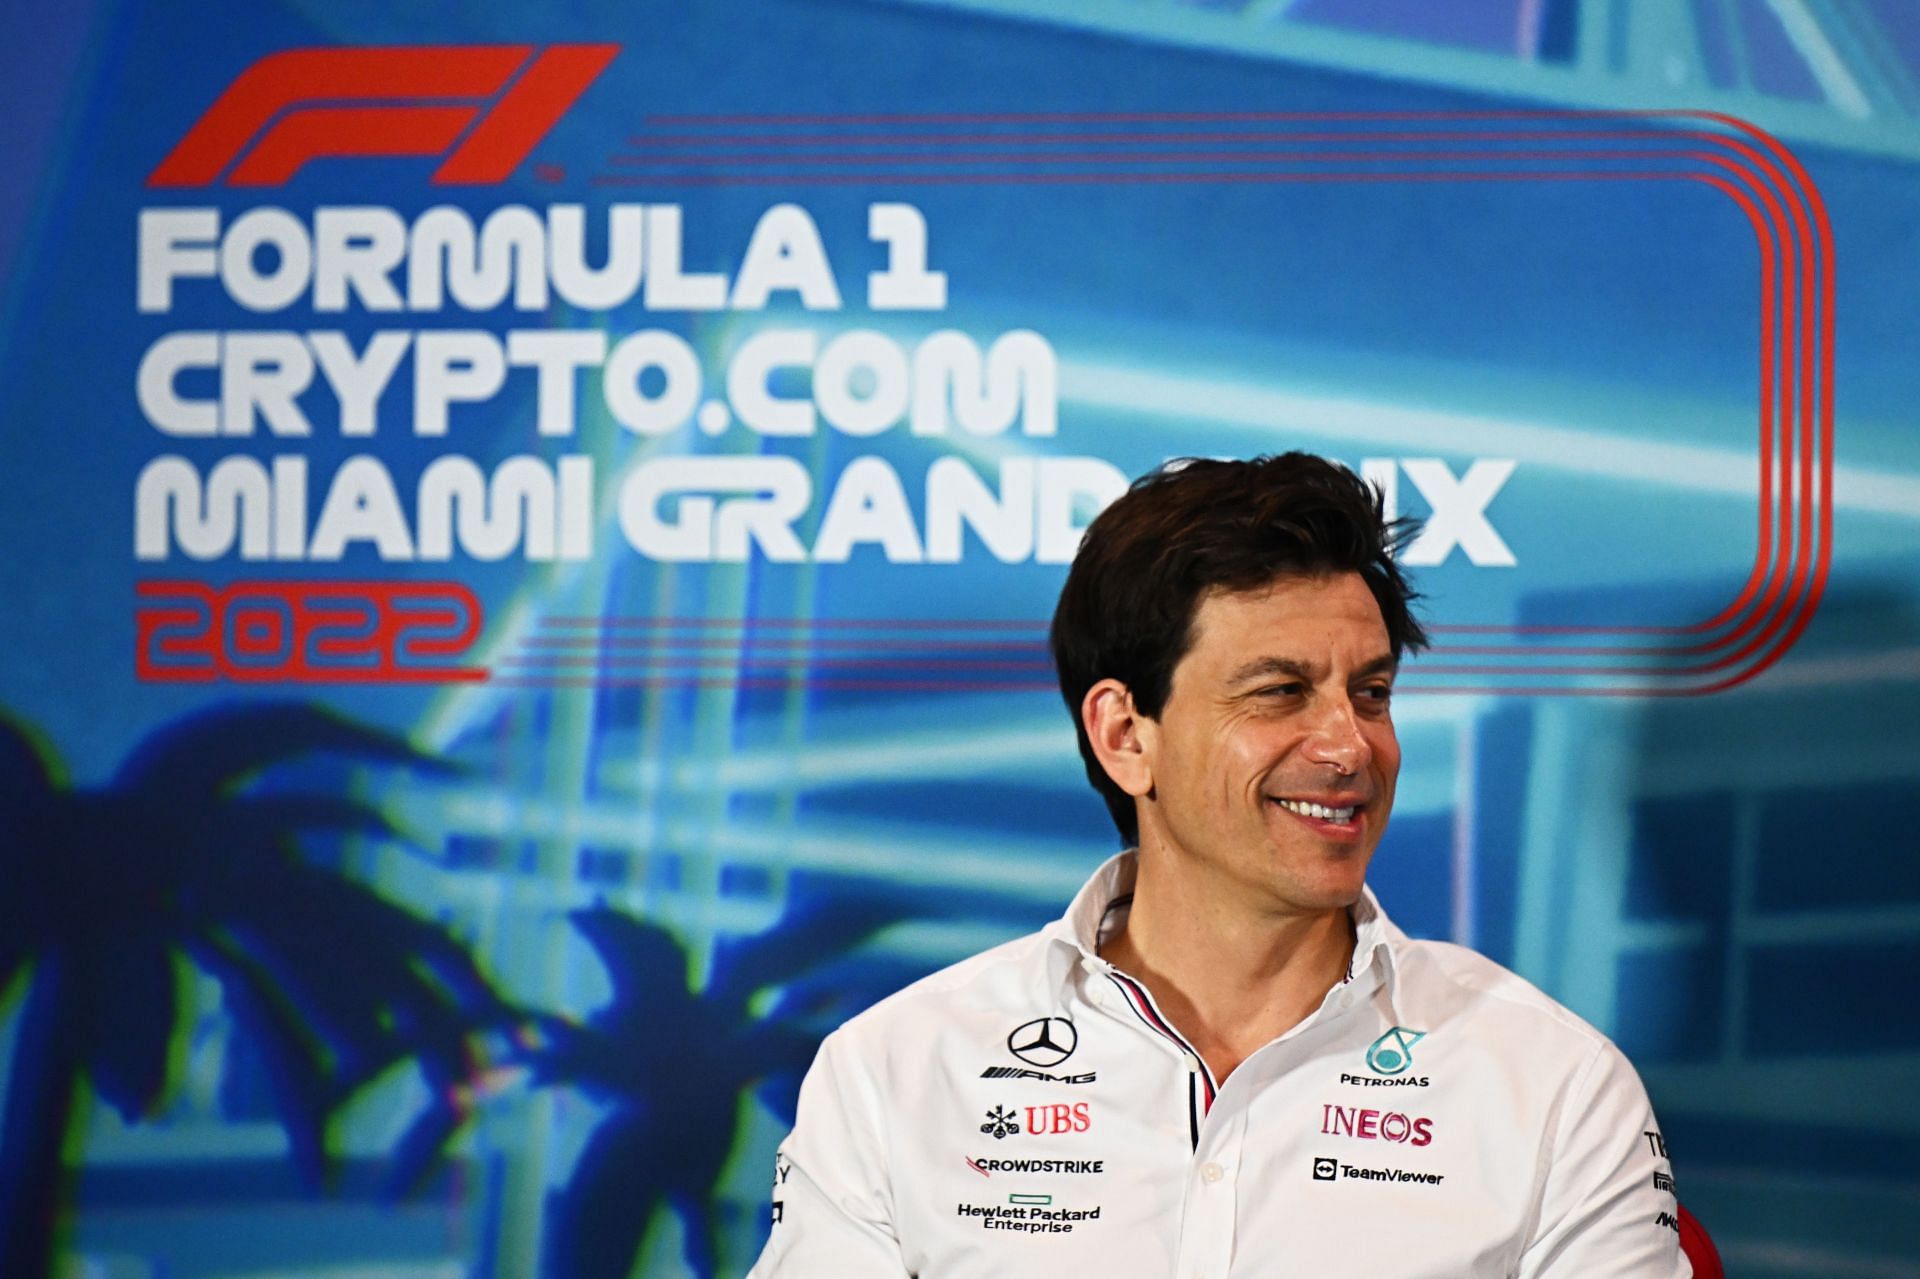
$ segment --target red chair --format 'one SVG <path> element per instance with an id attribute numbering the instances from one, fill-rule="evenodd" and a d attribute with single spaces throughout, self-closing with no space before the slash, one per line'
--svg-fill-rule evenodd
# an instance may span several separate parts
<path id="1" fill-rule="evenodd" d="M 1701 1224 L 1684 1206 L 1680 1206 L 1677 1213 L 1681 1250 L 1690 1262 L 1695 1279 L 1725 1279 L 1724 1268 L 1716 1248 Z"/>

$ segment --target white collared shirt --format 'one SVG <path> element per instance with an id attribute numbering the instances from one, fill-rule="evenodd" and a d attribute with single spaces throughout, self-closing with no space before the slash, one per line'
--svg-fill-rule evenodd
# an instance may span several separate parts
<path id="1" fill-rule="evenodd" d="M 1096 955 L 1101 932 L 1130 899 L 1133 854 L 1108 861 L 1052 926 L 927 977 L 854 1018 L 826 1040 L 801 1089 L 797 1121 L 776 1159 L 772 1237 L 749 1279 L 1078 1279 L 1083 1276 L 1231 1279 L 1251 1275 L 1415 1279 L 1684 1279 L 1670 1165 L 1643 1087 L 1629 1063 L 1607 1038 L 1515 975 L 1461 946 L 1408 940 L 1368 892 L 1354 908 L 1357 942 L 1348 975 L 1307 1019 L 1252 1054 L 1219 1086 L 1140 986 Z"/>

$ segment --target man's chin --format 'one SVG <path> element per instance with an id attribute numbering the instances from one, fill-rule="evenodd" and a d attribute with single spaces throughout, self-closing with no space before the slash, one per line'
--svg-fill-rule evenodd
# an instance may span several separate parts
<path id="1" fill-rule="evenodd" d="M 1308 910 L 1342 910 L 1350 908 L 1362 898 L 1368 859 L 1363 855 L 1343 859 L 1316 867 L 1314 873 L 1296 877 L 1288 887 L 1298 906 Z"/>
<path id="2" fill-rule="evenodd" d="M 1277 916 L 1315 915 L 1350 909 L 1362 896 L 1364 881 L 1362 877 L 1345 875 L 1316 875 L 1308 877 L 1287 876 L 1246 884 L 1242 891 L 1247 893 L 1246 901 L 1263 901 L 1267 909 Z"/>
<path id="3" fill-rule="evenodd" d="M 1349 910 L 1362 898 L 1362 884 L 1355 884 L 1351 888 L 1329 889 L 1321 892 L 1304 895 L 1309 899 L 1302 904 L 1312 910 L 1337 911 Z"/>

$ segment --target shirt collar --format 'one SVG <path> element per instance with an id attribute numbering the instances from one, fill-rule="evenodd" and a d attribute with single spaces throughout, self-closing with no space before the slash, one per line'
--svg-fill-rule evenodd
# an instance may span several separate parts
<path id="1" fill-rule="evenodd" d="M 1096 956 L 1103 925 L 1115 911 L 1116 905 L 1131 898 L 1137 871 L 1137 851 L 1129 849 L 1110 857 L 1075 895 L 1063 916 L 1045 930 L 1049 937 L 1088 956 Z"/>
<path id="2" fill-rule="evenodd" d="M 1062 916 L 1046 928 L 1045 933 L 1054 943 L 1070 947 L 1089 959 L 1097 959 L 1099 942 L 1130 901 L 1137 875 L 1137 849 L 1119 852 L 1101 865 L 1075 896 Z M 1357 938 L 1348 973 L 1348 981 L 1364 979 L 1375 970 L 1398 1022 L 1397 948 L 1408 938 L 1387 916 L 1370 887 L 1363 886 L 1361 898 L 1350 908 Z"/>
<path id="3" fill-rule="evenodd" d="M 1355 927 L 1356 942 L 1349 968 L 1349 981 L 1371 970 L 1376 970 L 1397 1024 L 1402 1020 L 1398 1002 L 1398 948 L 1407 941 L 1406 935 L 1387 916 L 1370 887 L 1363 885 L 1362 896 L 1350 910 Z"/>

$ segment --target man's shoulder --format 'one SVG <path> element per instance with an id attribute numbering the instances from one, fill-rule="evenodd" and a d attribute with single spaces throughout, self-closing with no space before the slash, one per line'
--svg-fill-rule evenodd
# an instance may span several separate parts
<path id="1" fill-rule="evenodd" d="M 1410 1010 L 1419 1010 L 1433 1021 L 1472 1013 L 1560 1044 L 1570 1051 L 1586 1057 L 1596 1050 L 1612 1050 L 1611 1041 L 1597 1028 L 1523 977 L 1477 951 L 1452 942 L 1403 940 L 1395 946 L 1395 961 L 1401 986 L 1400 997 Z"/>
<path id="2" fill-rule="evenodd" d="M 845 1054 L 878 1066 L 894 1047 L 911 1041 L 924 1046 L 929 1039 L 957 1035 L 975 1039 L 978 1027 L 989 1029 L 1007 1020 L 1001 1035 L 1014 1027 L 1008 1016 L 1044 1017 L 1051 1010 L 1050 992 L 1073 964 L 1071 948 L 1044 932 L 1035 932 L 998 945 L 922 977 L 849 1019 L 828 1038 Z"/>

